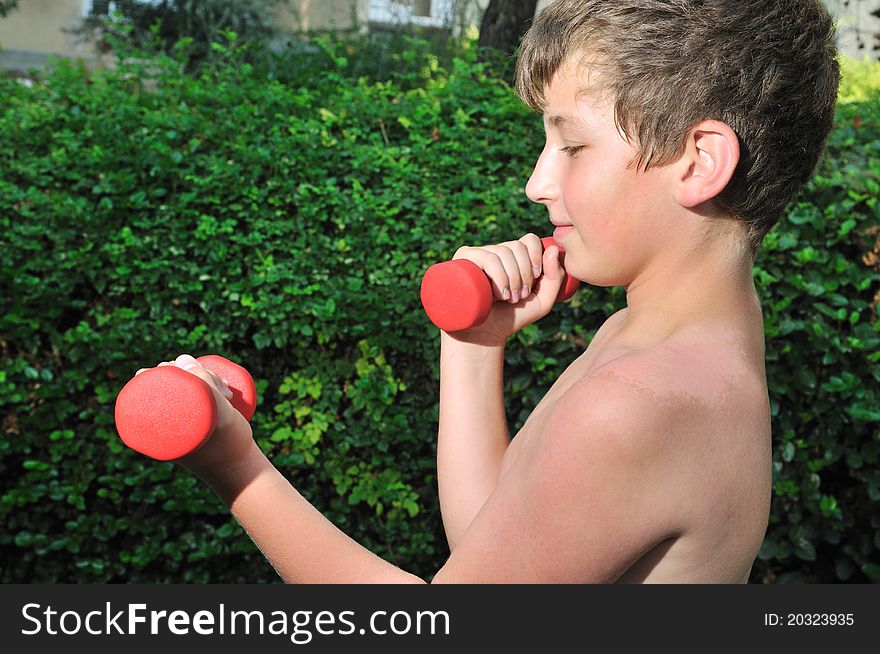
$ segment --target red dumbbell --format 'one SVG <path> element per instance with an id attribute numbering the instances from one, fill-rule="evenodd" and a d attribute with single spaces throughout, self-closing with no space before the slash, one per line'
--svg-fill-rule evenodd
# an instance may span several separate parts
<path id="1" fill-rule="evenodd" d="M 495 300 L 490 283 L 484 272 L 470 260 L 460 259 L 433 264 L 425 273 L 421 285 L 420 296 L 425 312 L 434 325 L 447 332 L 454 332 L 480 325 L 485 321 Z M 562 301 L 571 297 L 579 287 L 580 281 L 570 275 L 566 275 L 556 301 Z M 552 237 L 545 237 L 541 239 L 544 249 L 552 245 L 557 245 Z"/>
<path id="2" fill-rule="evenodd" d="M 115 423 L 121 439 L 129 447 L 152 458 L 162 461 L 176 459 L 195 451 L 208 440 L 216 427 L 217 409 L 213 393 L 206 382 L 194 375 L 176 366 L 163 366 L 146 370 L 129 381 L 118 395 L 115 407 Z M 230 402 L 248 421 L 253 416 L 256 406 L 256 389 L 253 379 L 245 368 L 218 355 L 207 355 L 196 359 L 205 367 L 227 381 L 233 396 Z"/>

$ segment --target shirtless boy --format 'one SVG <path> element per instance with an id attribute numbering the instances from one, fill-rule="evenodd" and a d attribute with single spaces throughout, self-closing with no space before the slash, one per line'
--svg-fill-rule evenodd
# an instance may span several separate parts
<path id="1" fill-rule="evenodd" d="M 810 178 L 832 124 L 838 76 L 831 20 L 817 0 L 557 0 L 540 14 L 524 40 L 516 74 L 518 94 L 543 115 L 547 141 L 525 190 L 529 198 L 546 206 L 556 241 L 565 249 L 564 271 L 590 284 L 624 286 L 628 305 L 605 321 L 585 352 L 564 371 L 512 441 L 505 422 L 502 392 L 504 345 L 510 335 L 548 314 L 562 279 L 558 246 L 543 249 L 535 234 L 493 247 L 462 247 L 455 255 L 478 264 L 491 280 L 498 301 L 484 325 L 462 332 L 442 333 L 438 471 L 441 511 L 452 555 L 433 578 L 433 583 L 746 582 L 767 527 L 771 488 L 771 437 L 761 309 L 751 274 L 755 251 L 796 191 Z M 375 556 L 334 527 L 291 486 L 255 445 L 249 425 L 221 395 L 219 379 L 184 355 L 175 363 L 212 383 L 220 410 L 218 430 L 204 447 L 178 462 L 205 480 L 228 506 L 285 581 L 419 583 L 420 579 Z"/>

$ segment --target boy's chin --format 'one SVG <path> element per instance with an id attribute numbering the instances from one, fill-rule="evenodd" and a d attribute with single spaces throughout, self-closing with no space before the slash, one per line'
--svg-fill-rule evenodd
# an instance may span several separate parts
<path id="1" fill-rule="evenodd" d="M 632 280 L 608 262 L 593 258 L 584 261 L 574 261 L 567 259 L 565 265 L 566 273 L 584 283 L 592 286 L 603 287 L 625 286 Z"/>

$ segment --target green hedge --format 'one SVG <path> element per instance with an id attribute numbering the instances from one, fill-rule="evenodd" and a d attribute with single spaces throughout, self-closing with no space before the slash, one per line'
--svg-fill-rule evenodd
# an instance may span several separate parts
<path id="1" fill-rule="evenodd" d="M 183 352 L 222 354 L 247 365 L 258 383 L 261 404 L 253 421 L 255 437 L 268 456 L 323 513 L 362 544 L 413 573 L 429 577 L 448 556 L 438 510 L 435 473 L 438 336 L 418 305 L 418 285 L 425 268 L 467 242 L 492 241 L 547 228 L 545 210 L 527 201 L 522 190 L 542 142 L 541 121 L 518 103 L 508 86 L 467 54 L 444 69 L 420 56 L 400 79 L 375 82 L 350 74 L 358 55 L 344 44 L 323 44 L 323 66 L 306 73 L 267 75 L 240 61 L 232 48 L 195 78 L 180 75 L 180 61 L 160 56 L 94 74 L 63 60 L 43 83 L 0 82 L 0 288 L 4 309 L 0 324 L 0 521 L 0 582 L 276 582 L 276 575 L 210 491 L 171 464 L 154 463 L 122 447 L 111 418 L 115 396 L 134 371 Z M 877 581 L 880 516 L 878 512 L 878 350 L 876 229 L 880 119 L 876 102 L 844 107 L 828 161 L 768 243 L 756 267 L 765 308 L 776 458 L 773 520 L 754 580 Z M 515 337 L 508 352 L 507 393 L 510 425 L 518 426 L 562 368 L 580 353 L 607 313 L 623 304 L 621 289 L 589 289 Z"/>
<path id="2" fill-rule="evenodd" d="M 880 86 L 870 102 L 839 104 L 838 125 L 830 140 L 829 151 L 814 180 L 790 208 L 785 220 L 766 237 L 756 273 L 764 309 L 774 442 L 774 495 L 770 526 L 756 570 L 764 580 L 826 582 L 880 580 L 880 427 L 880 326 L 877 309 L 880 262 Z"/>

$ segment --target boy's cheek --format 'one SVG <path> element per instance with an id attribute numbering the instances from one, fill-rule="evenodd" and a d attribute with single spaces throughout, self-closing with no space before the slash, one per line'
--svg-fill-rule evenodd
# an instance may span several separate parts
<path id="1" fill-rule="evenodd" d="M 631 236 L 627 235 L 628 229 L 623 216 L 607 213 L 602 213 L 593 217 L 589 224 L 579 227 L 579 243 L 567 250 L 565 264 L 567 271 L 575 277 L 587 283 L 599 286 L 613 286 L 629 283 L 628 272 L 632 253 L 633 243 Z"/>

